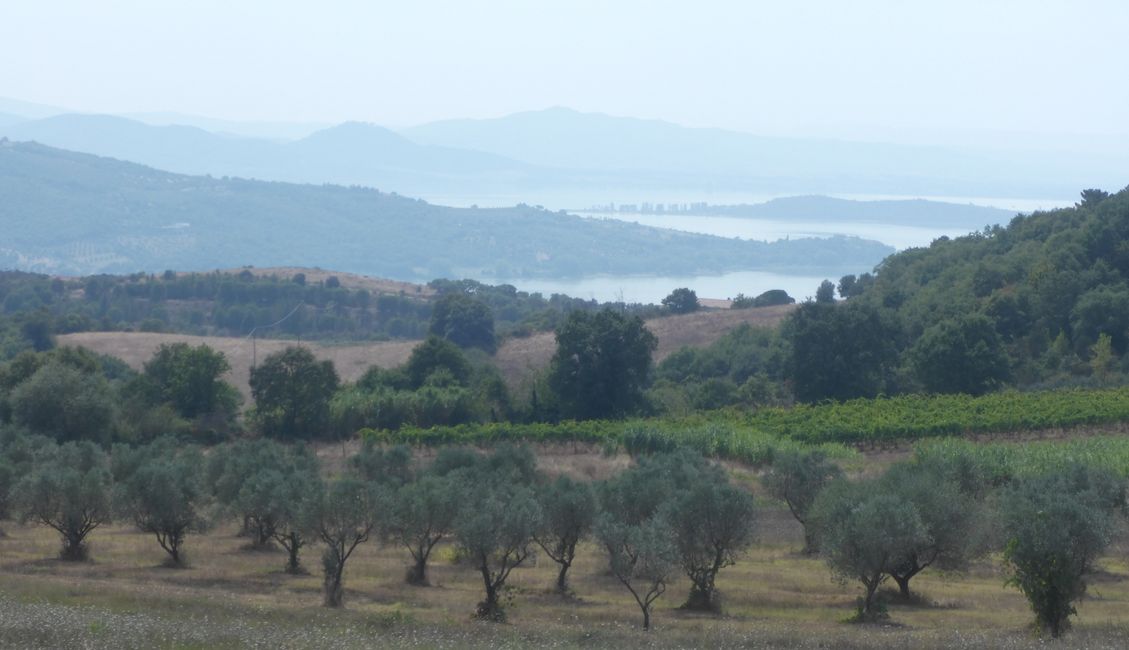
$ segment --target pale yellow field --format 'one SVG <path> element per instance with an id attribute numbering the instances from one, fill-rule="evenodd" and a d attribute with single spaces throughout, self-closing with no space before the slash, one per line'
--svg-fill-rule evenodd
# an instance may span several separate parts
<path id="1" fill-rule="evenodd" d="M 396 341 L 358 344 L 331 344 L 272 339 L 259 339 L 134 332 L 85 332 L 57 336 L 59 346 L 81 346 L 98 353 L 118 357 L 135 369 L 140 369 L 162 343 L 184 342 L 194 345 L 205 344 L 224 353 L 232 367 L 226 378 L 242 392 L 249 404 L 249 375 L 252 364 L 290 345 L 301 345 L 310 349 L 318 358 L 332 360 L 343 381 L 356 381 L 370 366 L 391 367 L 405 363 L 418 341 Z M 699 347 L 708 345 L 740 324 L 747 323 L 757 326 L 776 326 L 795 306 L 782 306 L 755 309 L 708 311 L 649 320 L 647 326 L 657 337 L 659 342 L 655 357 L 659 361 L 683 346 Z M 529 337 L 506 340 L 492 359 L 511 387 L 520 385 L 523 380 L 547 365 L 555 350 L 554 333 L 541 333 Z"/>

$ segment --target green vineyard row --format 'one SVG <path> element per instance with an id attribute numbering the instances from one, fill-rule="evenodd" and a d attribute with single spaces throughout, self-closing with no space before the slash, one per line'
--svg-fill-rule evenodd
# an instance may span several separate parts
<path id="1" fill-rule="evenodd" d="M 361 435 L 383 442 L 430 446 L 448 444 L 493 444 L 501 442 L 559 443 L 589 443 L 636 452 L 656 452 L 687 445 L 708 455 L 753 464 L 769 463 L 779 451 L 819 446 L 832 456 L 843 457 L 852 453 L 848 445 L 962 436 L 1062 429 L 1129 422 L 1129 387 L 1102 389 L 1076 389 L 1034 392 L 1001 392 L 978 397 L 963 395 L 914 395 L 759 410 L 755 412 L 722 411 L 686 418 L 677 418 L 518 424 L 514 423 L 472 424 L 451 427 L 405 428 L 393 431 L 362 430 Z"/>

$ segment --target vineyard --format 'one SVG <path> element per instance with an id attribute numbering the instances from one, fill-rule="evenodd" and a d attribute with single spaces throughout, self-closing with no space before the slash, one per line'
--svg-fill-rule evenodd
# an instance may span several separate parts
<path id="1" fill-rule="evenodd" d="M 1002 485 L 1018 478 L 1042 475 L 1076 466 L 1084 466 L 1109 470 L 1119 476 L 1129 478 L 1129 437 L 1098 436 L 1090 438 L 1061 441 L 1036 441 L 1020 445 L 1001 443 L 977 443 L 956 439 L 933 440 L 919 443 L 915 450 L 915 459 L 925 462 L 962 460 L 961 465 L 973 467 L 992 485 Z"/>
<path id="2" fill-rule="evenodd" d="M 600 444 L 614 449 L 621 446 L 631 453 L 654 453 L 685 445 L 707 455 L 755 465 L 770 463 L 777 452 L 798 447 L 820 446 L 831 456 L 844 457 L 852 453 L 845 445 L 864 445 L 938 437 L 1065 429 L 1083 426 L 1106 425 L 1129 421 L 1129 387 L 1105 389 L 1078 389 L 1032 392 L 1005 392 L 976 397 L 961 395 L 915 395 L 779 408 L 766 408 L 755 412 L 721 411 L 684 418 L 520 424 L 504 423 L 427 428 L 406 428 L 395 431 L 362 430 L 361 435 L 384 442 L 428 446 L 451 444 L 490 444 L 504 441 Z"/>

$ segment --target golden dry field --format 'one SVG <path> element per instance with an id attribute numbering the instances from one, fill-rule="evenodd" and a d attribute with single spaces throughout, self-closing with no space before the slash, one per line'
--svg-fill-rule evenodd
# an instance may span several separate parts
<path id="1" fill-rule="evenodd" d="M 514 572 L 509 580 L 508 623 L 483 623 L 470 616 L 482 595 L 480 577 L 470 566 L 458 563 L 451 545 L 438 547 L 430 572 L 432 587 L 413 587 L 403 583 L 409 557 L 404 549 L 371 541 L 361 546 L 346 566 L 346 608 L 332 611 L 321 607 L 320 548 L 312 544 L 302 555 L 310 575 L 292 576 L 283 572 L 284 552 L 249 551 L 233 520 L 222 521 L 209 533 L 187 538 L 188 569 L 163 568 L 164 553 L 153 538 L 122 524 L 101 528 L 91 535 L 91 562 L 75 564 L 57 560 L 58 535 L 48 529 L 4 522 L 0 548 L 0 646 L 28 648 L 326 648 L 611 647 L 988 648 L 1057 647 L 1120 648 L 1129 645 L 1129 569 L 1124 538 L 1107 552 L 1074 621 L 1074 628 L 1061 642 L 1043 642 L 1031 634 L 1031 615 L 1021 594 L 1007 586 L 999 556 L 985 558 L 964 575 L 941 575 L 928 571 L 912 582 L 919 601 L 907 604 L 890 603 L 887 623 L 867 625 L 847 623 L 860 587 L 834 581 L 822 560 L 800 555 L 800 528 L 780 506 L 761 498 L 759 542 L 737 564 L 722 571 L 718 579 L 725 610 L 721 616 L 685 613 L 677 608 L 688 591 L 688 580 L 675 580 L 657 604 L 652 632 L 639 630 L 640 614 L 629 593 L 606 571 L 606 558 L 594 544 L 586 543 L 570 575 L 575 596 L 567 599 L 551 592 L 556 566 L 546 558 Z M 593 449 L 563 445 L 539 450 L 543 470 L 600 479 L 630 462 L 625 456 L 605 458 Z M 318 452 L 331 473 L 350 449 L 327 445 Z M 758 493 L 757 472 L 730 465 L 733 478 Z M 852 473 L 867 470 L 865 457 L 848 468 Z"/>
<path id="2" fill-rule="evenodd" d="M 355 381 L 371 366 L 391 367 L 405 363 L 417 341 L 397 341 L 356 344 L 332 344 L 275 339 L 195 336 L 176 334 L 134 332 L 85 332 L 57 336 L 58 346 L 83 346 L 95 352 L 120 358 L 135 369 L 140 369 L 162 343 L 184 342 L 194 345 L 205 344 L 225 354 L 232 367 L 226 378 L 241 391 L 249 404 L 249 372 L 253 362 L 291 345 L 300 344 L 310 349 L 318 358 L 332 360 L 343 381 Z M 754 309 L 703 311 L 691 314 L 664 317 L 647 321 L 647 327 L 658 337 L 657 362 L 683 346 L 699 347 L 708 345 L 739 325 L 746 323 L 756 326 L 776 326 L 795 306 L 789 305 Z M 555 350 L 554 333 L 541 333 L 529 337 L 507 339 L 492 359 L 511 387 L 520 385 L 523 380 L 547 365 Z"/>

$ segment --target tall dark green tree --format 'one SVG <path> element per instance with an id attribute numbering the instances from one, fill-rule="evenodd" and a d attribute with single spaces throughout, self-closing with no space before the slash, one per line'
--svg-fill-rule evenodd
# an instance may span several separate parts
<path id="1" fill-rule="evenodd" d="M 144 367 L 144 376 L 151 381 L 160 401 L 171 404 L 181 416 L 190 419 L 209 414 L 220 414 L 226 417 L 233 417 L 240 398 L 236 389 L 222 379 L 223 374 L 230 370 L 230 366 L 224 354 L 203 344 L 193 347 L 185 343 L 174 343 L 161 345 Z"/>
<path id="2" fill-rule="evenodd" d="M 917 379 L 928 391 L 942 393 L 961 393 L 980 395 L 1001 385 L 1009 376 L 1008 360 L 999 336 L 991 320 L 981 314 L 971 314 L 959 318 L 944 320 L 927 329 L 910 350 L 910 361 Z"/>
<path id="3" fill-rule="evenodd" d="M 898 333 L 887 315 L 871 305 L 858 304 L 853 302 L 843 305 L 831 303 L 805 302 L 784 323 L 783 333 L 791 348 L 790 368 L 796 398 L 806 403 L 827 399 L 841 400 L 875 396 L 884 390 L 888 374 L 895 364 Z"/>
<path id="4" fill-rule="evenodd" d="M 645 405 L 644 393 L 652 365 L 652 355 L 657 346 L 657 339 L 645 326 L 642 319 L 607 310 L 592 314 L 574 310 L 556 333 L 557 350 L 552 359 L 549 374 L 549 384 L 557 399 L 563 416 L 576 419 L 615 418 L 639 412 Z"/>
<path id="5" fill-rule="evenodd" d="M 688 288 L 683 287 L 675 289 L 668 295 L 662 299 L 661 303 L 671 314 L 682 314 L 691 313 L 699 310 L 701 306 L 695 291 Z"/>
<path id="6" fill-rule="evenodd" d="M 825 278 L 821 283 L 817 289 L 815 296 L 815 302 L 820 303 L 834 303 L 835 299 L 835 284 Z"/>
<path id="7" fill-rule="evenodd" d="M 465 385 L 469 379 L 473 370 L 462 350 L 452 342 L 435 336 L 431 336 L 415 347 L 403 369 L 406 374 L 411 388 L 417 389 L 424 385 L 432 376 L 442 372 L 448 373 L 455 384 Z"/>
<path id="8" fill-rule="evenodd" d="M 450 341 L 463 348 L 476 347 L 492 353 L 496 344 L 493 312 L 487 304 L 463 293 L 449 293 L 443 295 L 435 302 L 429 326 L 430 334 Z"/>
<path id="9" fill-rule="evenodd" d="M 258 367 L 251 369 L 250 386 L 255 403 L 254 420 L 265 435 L 285 439 L 308 439 L 323 436 L 329 427 L 329 403 L 339 384 L 339 378 L 331 361 L 318 361 L 310 351 L 301 347 L 289 347 L 284 350 L 270 355 Z"/>

